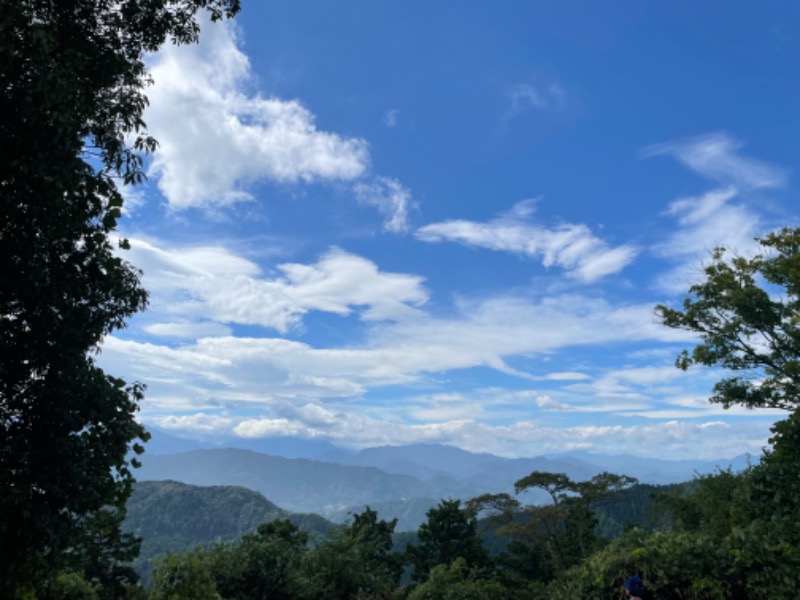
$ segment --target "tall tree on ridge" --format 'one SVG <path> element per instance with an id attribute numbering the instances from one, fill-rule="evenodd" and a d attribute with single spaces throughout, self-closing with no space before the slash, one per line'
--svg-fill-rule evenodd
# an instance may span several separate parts
<path id="1" fill-rule="evenodd" d="M 83 523 L 104 506 L 122 512 L 133 480 L 128 452 L 140 453 L 148 434 L 134 418 L 144 388 L 139 384 L 129 385 L 97 368 L 94 358 L 105 335 L 124 326 L 126 318 L 147 306 L 147 295 L 140 285 L 140 272 L 116 255 L 112 238 L 124 202 L 117 184 L 132 185 L 143 180 L 142 154 L 154 150 L 157 142 L 147 135 L 142 117 L 147 101 L 144 90 L 149 80 L 142 53 L 157 50 L 164 42 L 194 43 L 200 34 L 196 14 L 205 8 L 213 21 L 232 16 L 239 10 L 239 0 L 0 0 L 0 232 L 0 554 L 0 597 L 13 598 L 28 593 L 47 576 L 68 566 L 80 543 Z"/>

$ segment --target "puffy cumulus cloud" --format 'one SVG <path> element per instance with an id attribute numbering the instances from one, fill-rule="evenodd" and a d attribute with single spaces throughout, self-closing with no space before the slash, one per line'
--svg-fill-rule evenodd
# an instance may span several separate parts
<path id="1" fill-rule="evenodd" d="M 376 207 L 380 213 L 384 215 L 384 229 L 394 233 L 405 233 L 408 229 L 408 214 L 412 204 L 410 191 L 394 179 L 379 176 L 368 182 L 357 183 L 354 188 L 357 199 L 363 204 Z"/>
<path id="2" fill-rule="evenodd" d="M 535 200 L 526 200 L 515 205 L 512 210 L 486 223 L 463 220 L 450 220 L 425 226 L 417 230 L 415 234 L 418 239 L 428 242 L 452 241 L 470 246 L 514 253 L 541 260 L 545 267 L 557 266 L 566 270 L 569 276 L 584 282 L 591 282 L 620 271 L 633 261 L 638 251 L 635 247 L 628 245 L 612 247 L 592 233 L 585 224 L 564 224 L 551 229 L 534 223 L 531 219 L 535 206 Z"/>
<path id="3" fill-rule="evenodd" d="M 155 417 L 149 420 L 162 429 L 169 431 L 187 434 L 191 434 L 196 437 L 215 437 L 223 434 L 229 434 L 233 429 L 235 422 L 232 418 L 204 413 L 197 413 L 189 415 L 172 415 L 161 417 Z"/>
<path id="4" fill-rule="evenodd" d="M 268 179 L 284 182 L 320 180 L 355 180 L 368 169 L 369 155 L 367 143 L 362 139 L 344 137 L 317 129 L 314 115 L 298 101 L 264 97 L 246 92 L 252 85 L 249 60 L 239 48 L 235 26 L 230 23 L 205 24 L 199 45 L 167 46 L 149 59 L 154 84 L 148 91 L 150 105 L 144 114 L 149 130 L 160 142 L 150 172 L 158 177 L 158 185 L 173 209 L 226 204 L 250 198 L 245 186 L 249 182 Z"/>
<path id="5" fill-rule="evenodd" d="M 144 284 L 153 294 L 152 309 L 174 315 L 176 320 L 148 325 L 146 329 L 150 334 L 188 337 L 192 334 L 225 335 L 228 330 L 217 323 L 231 323 L 259 325 L 284 332 L 300 323 L 303 316 L 310 311 L 322 311 L 345 316 L 357 311 L 361 318 L 368 321 L 401 319 L 419 315 L 420 307 L 429 300 L 421 276 L 382 272 L 370 260 L 336 249 L 330 249 L 314 264 L 285 263 L 277 266 L 278 277 L 264 277 L 258 265 L 220 246 L 165 248 L 159 242 L 133 240 L 129 259 L 145 271 Z"/>
<path id="6" fill-rule="evenodd" d="M 742 156 L 738 151 L 742 144 L 724 133 L 714 133 L 687 139 L 675 140 L 650 146 L 642 150 L 642 156 L 647 157 L 662 155 L 671 155 L 696 173 L 725 185 L 732 185 L 741 190 L 782 187 L 786 181 L 785 171 L 753 158 Z"/>
<path id="7" fill-rule="evenodd" d="M 309 435 L 309 429 L 301 424 L 287 419 L 277 418 L 260 418 L 256 419 L 247 419 L 241 422 L 233 430 L 239 437 L 251 439 L 290 436 L 314 437 Z"/>

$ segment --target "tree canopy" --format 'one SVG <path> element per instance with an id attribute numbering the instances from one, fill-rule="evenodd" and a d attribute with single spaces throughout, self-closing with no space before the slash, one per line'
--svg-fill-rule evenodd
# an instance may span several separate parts
<path id="1" fill-rule="evenodd" d="M 730 248 L 720 247 L 713 252 L 712 261 L 705 269 L 705 280 L 690 287 L 681 309 L 675 309 L 662 305 L 656 306 L 656 313 L 665 326 L 697 332 L 703 341 L 691 351 L 683 351 L 676 361 L 677 366 L 685 370 L 692 365 L 718 366 L 737 372 L 734 376 L 724 378 L 715 385 L 711 401 L 720 403 L 727 407 L 736 404 L 752 407 L 771 407 L 795 411 L 800 405 L 800 228 L 785 228 L 758 239 L 764 251 L 751 258 L 735 255 Z"/>
<path id="2" fill-rule="evenodd" d="M 167 42 L 192 43 L 199 37 L 198 10 L 207 9 L 212 21 L 231 16 L 240 9 L 238 0 L 17 0 L 0 2 L 0 169 L 0 363 L 0 595 L 12 598 L 27 592 L 81 554 L 87 524 L 103 506 L 122 512 L 132 481 L 130 452 L 139 453 L 148 434 L 134 418 L 144 388 L 104 373 L 94 361 L 103 337 L 124 326 L 126 318 L 147 306 L 147 295 L 140 282 L 141 273 L 117 255 L 128 242 L 111 240 L 124 203 L 119 185 L 135 184 L 143 180 L 143 155 L 156 147 L 142 120 L 149 78 L 142 56 Z"/>

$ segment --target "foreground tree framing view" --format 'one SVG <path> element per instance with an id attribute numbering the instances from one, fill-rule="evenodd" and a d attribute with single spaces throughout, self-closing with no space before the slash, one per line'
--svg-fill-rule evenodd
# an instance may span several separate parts
<path id="1" fill-rule="evenodd" d="M 140 273 L 117 255 L 114 237 L 124 201 L 119 187 L 142 182 L 142 156 L 157 147 L 142 119 L 148 75 L 142 56 L 168 43 L 196 43 L 200 12 L 216 21 L 233 17 L 240 9 L 238 0 L 71 1 L 5 0 L 0 5 L 1 113 L 0 130 L 0 282 L 0 598 L 262 599 L 267 598 L 443 598 L 620 598 L 625 577 L 638 573 L 659 599 L 797 598 L 800 585 L 800 228 L 784 228 L 759 239 L 762 253 L 747 258 L 724 246 L 714 251 L 702 282 L 691 287 L 682 307 L 656 306 L 656 315 L 664 326 L 698 333 L 702 343 L 678 356 L 676 367 L 717 366 L 734 373 L 716 384 L 711 403 L 786 410 L 760 460 L 742 473 L 725 471 L 656 491 L 623 474 L 604 473 L 586 481 L 573 481 L 563 474 L 535 472 L 515 482 L 516 495 L 489 494 L 465 502 L 443 499 L 415 534 L 395 532 L 396 521 L 380 520 L 373 509 L 354 515 L 346 525 L 308 531 L 283 518 L 267 522 L 242 537 L 160 557 L 137 574 L 131 566 L 139 553 L 140 539 L 121 529 L 147 433 L 134 417 L 145 388 L 102 372 L 93 359 L 104 337 L 148 304 Z M 546 504 L 526 504 L 526 495 L 535 489 L 548 495 Z"/>

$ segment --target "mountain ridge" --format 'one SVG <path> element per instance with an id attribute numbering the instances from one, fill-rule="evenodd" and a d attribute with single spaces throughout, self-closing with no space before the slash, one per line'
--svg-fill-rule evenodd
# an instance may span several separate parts
<path id="1" fill-rule="evenodd" d="M 745 466 L 746 457 L 715 461 L 672 461 L 665 459 L 648 459 L 626 455 L 597 455 L 582 451 L 526 458 L 506 458 L 484 453 L 474 453 L 443 444 L 412 444 L 403 446 L 383 446 L 352 452 L 340 449 L 328 450 L 316 458 L 289 458 L 241 448 L 197 448 L 183 452 L 161 454 L 147 453 L 141 458 L 143 465 L 136 475 L 138 480 L 174 480 L 198 486 L 241 486 L 258 492 L 288 511 L 315 513 L 339 522 L 369 506 L 377 509 L 382 519 L 398 518 L 402 529 L 414 529 L 426 519 L 425 511 L 442 498 L 467 499 L 484 493 L 513 492 L 514 482 L 534 471 L 563 473 L 576 481 L 587 480 L 605 470 L 635 477 L 643 484 L 665 485 L 690 480 L 697 474 L 710 473 L 729 464 L 734 468 Z M 157 448 L 177 448 L 184 442 L 189 447 L 202 442 L 190 439 L 179 442 L 167 437 L 157 441 Z M 546 499 L 531 492 L 525 501 L 535 503 Z M 302 442 L 293 449 L 303 451 Z"/>

